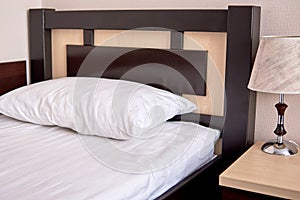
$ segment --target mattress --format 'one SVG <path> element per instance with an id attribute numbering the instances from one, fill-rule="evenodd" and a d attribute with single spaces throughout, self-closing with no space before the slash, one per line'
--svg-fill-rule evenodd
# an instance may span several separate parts
<path id="1" fill-rule="evenodd" d="M 55 126 L 44 126 L 18 121 L 0 114 L 0 199 L 11 200 L 49 200 L 70 199 L 75 200 L 80 199 L 108 199 L 112 200 L 131 199 L 154 199 L 209 161 L 214 158 L 214 145 L 220 135 L 220 131 L 187 122 L 167 122 L 150 131 L 143 137 L 123 141 L 93 136 L 83 136 L 71 130 Z"/>

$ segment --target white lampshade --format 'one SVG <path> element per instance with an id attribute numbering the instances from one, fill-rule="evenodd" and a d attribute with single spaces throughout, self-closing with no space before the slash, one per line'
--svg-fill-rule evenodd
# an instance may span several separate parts
<path id="1" fill-rule="evenodd" d="M 261 38 L 249 83 L 248 88 L 255 91 L 272 93 L 287 94 L 300 94 L 300 36 L 265 36 Z"/>

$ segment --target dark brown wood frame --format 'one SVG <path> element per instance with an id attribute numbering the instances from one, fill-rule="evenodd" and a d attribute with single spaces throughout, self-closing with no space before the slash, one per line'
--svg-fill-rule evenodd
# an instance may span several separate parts
<path id="1" fill-rule="evenodd" d="M 183 44 L 182 34 L 177 34 L 187 31 L 220 32 L 227 32 L 226 66 L 225 91 L 226 96 L 224 117 L 205 115 L 195 116 L 201 120 L 196 123 L 204 124 L 208 124 L 212 119 L 218 123 L 222 123 L 222 154 L 196 172 L 185 179 L 165 193 L 159 199 L 187 197 L 186 195 L 204 195 L 207 193 L 210 195 L 216 195 L 215 191 L 218 184 L 218 174 L 222 170 L 245 151 L 253 142 L 255 114 L 255 94 L 248 90 L 247 86 L 259 41 L 260 21 L 260 7 L 254 6 L 229 6 L 228 9 L 212 10 L 120 10 L 98 11 L 56 11 L 52 9 L 31 9 L 29 12 L 29 26 L 31 79 L 32 83 L 45 80 L 52 78 L 51 47 L 51 29 L 84 29 L 84 45 L 93 45 L 94 33 L 94 29 L 115 30 L 125 30 L 134 29 L 142 27 L 161 27 L 170 29 L 175 31 L 171 33 L 171 48 L 182 48 Z M 193 121 L 194 117 L 193 115 L 186 117 Z"/>
<path id="2" fill-rule="evenodd" d="M 14 89 L 18 88 L 27 84 L 26 71 L 26 61 L 21 60 L 23 61 L 14 61 L 2 63 L 0 63 L 0 78 L 1 76 L 0 83 L 0 96 Z"/>
<path id="3" fill-rule="evenodd" d="M 202 96 L 206 96 L 207 64 L 208 52 L 199 50 L 169 49 L 116 47 L 85 45 L 67 45 L 67 76 L 88 77 L 99 77 L 113 79 L 120 79 L 132 81 L 150 85 L 157 88 L 167 90 L 178 95 L 189 94 Z"/>

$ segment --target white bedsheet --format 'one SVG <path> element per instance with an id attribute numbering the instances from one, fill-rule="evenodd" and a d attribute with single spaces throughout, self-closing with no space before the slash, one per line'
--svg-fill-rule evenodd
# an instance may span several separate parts
<path id="1" fill-rule="evenodd" d="M 106 200 L 135 199 L 139 200 L 148 199 L 154 199 L 160 195 L 192 172 L 214 157 L 214 144 L 219 136 L 219 131 L 183 122 L 168 122 L 160 128 L 159 135 L 155 132 L 149 133 L 155 135 L 144 138 L 131 139 L 127 141 L 120 141 L 102 138 L 95 136 L 82 136 L 70 130 L 57 127 L 48 127 L 17 121 L 0 114 L 0 200 L 57 200 L 62 199 L 74 200 L 89 199 Z"/>

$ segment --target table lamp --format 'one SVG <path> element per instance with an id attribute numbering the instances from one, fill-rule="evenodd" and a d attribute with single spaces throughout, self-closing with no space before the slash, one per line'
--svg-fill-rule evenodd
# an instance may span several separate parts
<path id="1" fill-rule="evenodd" d="M 288 106 L 284 102 L 284 94 L 300 94 L 300 36 L 264 36 L 261 38 L 248 87 L 251 90 L 259 92 L 274 93 L 279 94 L 279 101 L 275 106 L 278 113 L 278 120 L 276 128 L 274 132 L 277 136 L 277 138 L 263 144 L 262 149 L 265 152 L 270 154 L 285 155 L 287 156 L 296 154 L 298 151 L 298 146 L 295 142 L 284 140 L 283 137 L 287 132 L 284 127 L 284 112 Z"/>

